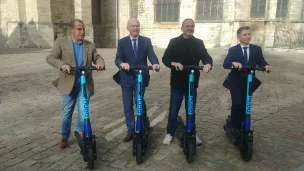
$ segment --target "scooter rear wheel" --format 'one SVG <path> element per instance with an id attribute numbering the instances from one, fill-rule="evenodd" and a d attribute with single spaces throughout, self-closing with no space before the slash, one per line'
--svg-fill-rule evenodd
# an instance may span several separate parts
<path id="1" fill-rule="evenodd" d="M 136 140 L 137 139 L 133 138 L 132 143 L 132 152 L 133 156 L 136 156 Z"/>
<path id="2" fill-rule="evenodd" d="M 247 162 L 248 161 L 251 159 L 253 151 L 253 143 L 251 142 L 243 142 L 240 150 L 241 152 L 241 156 L 243 160 Z"/>
<path id="3" fill-rule="evenodd" d="M 94 169 L 94 153 L 93 148 L 89 148 L 87 149 L 88 151 L 87 155 L 88 153 L 88 161 L 87 159 L 88 167 L 91 171 L 92 170 Z"/>
<path id="4" fill-rule="evenodd" d="M 188 153 L 186 155 L 186 159 L 188 163 L 192 163 L 194 157 L 194 153 L 196 152 L 194 152 L 195 148 L 194 150 L 194 144 L 192 143 L 188 143 Z"/>

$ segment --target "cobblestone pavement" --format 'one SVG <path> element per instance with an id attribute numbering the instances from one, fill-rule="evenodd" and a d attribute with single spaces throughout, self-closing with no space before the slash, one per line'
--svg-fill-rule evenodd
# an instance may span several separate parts
<path id="1" fill-rule="evenodd" d="M 151 73 L 151 82 L 145 94 L 148 111 L 154 130 L 151 145 L 147 155 L 147 159 L 142 165 L 137 165 L 134 158 L 131 154 L 131 143 L 122 142 L 126 129 L 122 107 L 120 87 L 112 80 L 112 76 L 117 70 L 114 64 L 115 49 L 99 49 L 98 51 L 105 57 L 107 70 L 103 72 L 94 72 L 96 94 L 91 99 L 90 109 L 93 132 L 97 135 L 98 160 L 96 162 L 96 170 L 112 171 L 117 170 L 204 170 L 263 170 L 267 171 L 278 170 L 304 170 L 304 117 L 303 113 L 304 85 L 304 61 L 303 54 L 285 53 L 269 53 L 265 55 L 273 69 L 270 74 L 256 73 L 257 77 L 261 79 L 263 83 L 253 96 L 252 113 L 254 136 L 254 153 L 251 161 L 247 162 L 242 161 L 239 152 L 228 140 L 225 135 L 222 127 L 229 112 L 230 102 L 229 92 L 222 87 L 222 82 L 229 71 L 222 69 L 222 62 L 228 50 L 208 49 L 215 62 L 212 72 L 208 74 L 202 73 L 198 91 L 197 114 L 197 134 L 203 140 L 203 145 L 198 147 L 195 161 L 191 164 L 187 164 L 185 158 L 175 139 L 170 147 L 163 145 L 162 141 L 165 136 L 168 111 L 169 95 L 169 70 L 162 65 L 160 73 Z M 45 60 L 48 50 L 30 49 L 18 49 L 14 50 L 1 50 L 0 62 L 0 170 L 27 170 L 31 171 L 60 170 L 85 170 L 86 166 L 81 157 L 75 137 L 71 135 L 68 148 L 61 150 L 59 146 L 61 125 L 61 95 L 50 83 L 59 75 L 56 70 L 46 64 Z M 163 49 L 155 49 L 160 59 L 164 51 Z M 74 114 L 72 130 L 74 130 L 77 115 Z M 181 110 L 180 114 L 185 117 L 185 111 Z"/>

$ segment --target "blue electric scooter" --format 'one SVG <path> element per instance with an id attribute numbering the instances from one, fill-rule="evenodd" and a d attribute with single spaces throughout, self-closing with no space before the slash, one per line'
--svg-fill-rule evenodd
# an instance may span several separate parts
<path id="1" fill-rule="evenodd" d="M 132 66 L 131 65 L 130 70 L 134 70 L 137 75 L 137 80 L 136 103 L 137 115 L 135 124 L 136 126 L 135 131 L 133 137 L 132 146 L 132 150 L 133 156 L 136 156 L 136 162 L 137 164 L 141 164 L 143 162 L 143 158 L 148 148 L 149 140 L 153 130 L 153 127 L 150 127 L 150 122 L 148 117 L 142 115 L 143 101 L 143 77 L 142 72 L 152 70 L 152 66 Z"/>
<path id="2" fill-rule="evenodd" d="M 261 68 L 254 66 L 242 66 L 242 71 L 244 71 L 247 76 L 246 93 L 246 100 L 245 115 L 242 123 L 242 127 L 240 131 L 239 130 L 239 135 L 235 135 L 230 132 L 227 128 L 226 125 L 231 122 L 231 117 L 232 116 L 228 115 L 224 129 L 228 138 L 232 141 L 233 144 L 239 147 L 240 147 L 241 156 L 244 161 L 248 161 L 251 159 L 253 150 L 253 132 L 251 129 L 251 120 L 250 118 L 251 114 L 251 110 L 252 90 L 252 81 L 255 75 L 255 71 L 265 71 L 265 68 Z M 237 69 L 235 68 L 230 68 L 233 69 Z"/>
<path id="3" fill-rule="evenodd" d="M 183 134 L 180 138 L 180 145 L 183 149 L 183 151 L 186 156 L 186 161 L 190 164 L 193 160 L 194 156 L 196 153 L 196 132 L 195 117 L 194 98 L 193 94 L 195 90 L 194 79 L 194 71 L 197 70 L 203 70 L 203 66 L 188 65 L 184 65 L 183 68 L 186 69 L 190 69 L 191 71 L 189 75 L 188 84 L 188 98 L 187 96 L 188 101 L 186 117 L 186 126 L 184 126 L 184 123 L 180 115 L 178 118 L 178 128 L 179 130 L 183 128 L 184 128 Z M 182 132 L 177 130 L 176 132 L 180 132 L 177 134 L 182 134 L 180 133 Z"/>
<path id="4" fill-rule="evenodd" d="M 84 106 L 84 122 L 83 137 L 81 140 L 79 133 L 75 131 L 75 135 L 76 137 L 81 151 L 80 152 L 83 156 L 83 160 L 88 163 L 88 167 L 91 171 L 94 167 L 94 162 L 97 158 L 96 148 L 96 144 L 95 135 L 92 134 L 92 130 L 90 121 L 89 112 L 89 100 L 87 95 L 86 78 L 86 71 L 98 70 L 97 69 L 97 68 L 93 66 L 82 66 L 80 67 L 73 67 L 72 66 L 71 71 L 80 71 L 81 73 L 80 80 L 81 78 L 81 84 L 82 98 Z"/>

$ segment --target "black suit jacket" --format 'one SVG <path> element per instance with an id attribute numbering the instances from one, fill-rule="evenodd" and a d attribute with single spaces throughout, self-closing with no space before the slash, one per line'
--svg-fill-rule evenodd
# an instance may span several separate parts
<path id="1" fill-rule="evenodd" d="M 181 36 L 171 39 L 170 41 L 162 59 L 163 64 L 171 69 L 171 87 L 176 88 L 185 88 L 188 84 L 188 76 L 190 72 L 189 68 L 182 71 L 176 71 L 176 69 L 171 67 L 171 62 L 177 62 L 182 64 L 183 65 L 194 65 L 198 66 L 200 61 L 202 60 L 203 64 L 208 64 L 212 65 L 213 61 L 211 57 L 208 53 L 204 45 L 203 41 L 194 37 L 190 39 L 184 39 L 182 34 Z M 200 73 L 199 71 L 195 71 L 195 87 L 198 87 L 198 84 Z"/>

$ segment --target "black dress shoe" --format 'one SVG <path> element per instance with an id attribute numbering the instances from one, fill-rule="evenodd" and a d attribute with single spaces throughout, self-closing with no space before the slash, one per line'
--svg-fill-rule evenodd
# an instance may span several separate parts
<path id="1" fill-rule="evenodd" d="M 241 145 L 240 144 L 240 137 L 241 133 L 240 129 L 234 129 L 232 125 L 228 123 L 227 122 L 224 126 L 225 131 L 228 132 L 229 135 L 231 136 L 233 144 L 237 146 Z"/>
<path id="2" fill-rule="evenodd" d="M 128 133 L 125 137 L 123 141 L 126 142 L 128 142 L 132 140 L 133 138 L 133 133 Z"/>

